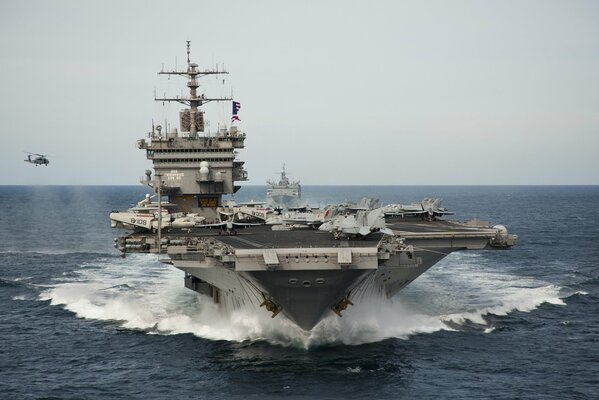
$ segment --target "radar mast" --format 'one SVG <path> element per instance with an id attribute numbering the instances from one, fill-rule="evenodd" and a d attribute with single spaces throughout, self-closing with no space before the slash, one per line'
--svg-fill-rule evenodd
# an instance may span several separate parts
<path id="1" fill-rule="evenodd" d="M 169 202 L 177 206 L 183 212 L 197 213 L 209 220 L 218 220 L 217 207 L 221 207 L 222 195 L 235 193 L 240 187 L 235 185 L 235 181 L 246 181 L 247 177 L 243 161 L 236 160 L 237 149 L 244 149 L 245 134 L 239 131 L 237 126 L 220 126 L 214 136 L 198 134 L 204 130 L 204 112 L 200 107 L 209 102 L 233 101 L 231 97 L 207 97 L 203 94 L 198 96 L 199 80 L 203 76 L 228 74 L 227 71 L 215 69 L 199 70 L 198 65 L 190 61 L 190 41 L 187 41 L 187 68 L 184 72 L 179 70 L 159 71 L 158 75 L 176 75 L 186 77 L 189 94 L 185 96 L 165 97 L 161 98 L 154 96 L 154 101 L 167 102 L 177 102 L 187 106 L 179 112 L 181 135 L 175 127 L 163 133 L 161 126 L 153 127 L 149 135 L 150 139 L 149 143 L 144 139 L 138 140 L 138 148 L 146 150 L 147 158 L 153 162 L 155 179 L 151 179 L 151 171 L 147 171 L 142 181 L 156 192 L 160 189 L 161 194 L 168 195 Z"/>
<path id="2" fill-rule="evenodd" d="M 198 79 L 204 76 L 213 75 L 221 75 L 228 74 L 228 71 L 210 70 L 206 70 L 200 71 L 197 64 L 190 62 L 190 41 L 186 41 L 187 53 L 187 71 L 177 71 L 175 70 L 158 72 L 159 75 L 175 75 L 187 77 L 188 81 L 187 86 L 189 89 L 189 96 L 165 97 L 161 98 L 155 97 L 155 101 L 166 102 L 177 102 L 189 106 L 189 109 L 183 110 L 180 114 L 180 124 L 182 132 L 189 132 L 190 138 L 196 138 L 199 132 L 204 132 L 204 121 L 203 114 L 205 113 L 197 108 L 209 102 L 232 101 L 232 97 L 208 98 L 203 95 L 198 96 L 197 89 L 200 87 Z"/>

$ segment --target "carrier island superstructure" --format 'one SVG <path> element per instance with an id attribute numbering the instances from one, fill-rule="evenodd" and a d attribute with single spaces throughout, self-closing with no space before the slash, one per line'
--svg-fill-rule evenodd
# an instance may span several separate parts
<path id="1" fill-rule="evenodd" d="M 429 199 L 406 206 L 398 205 L 379 207 L 373 202 L 334 205 L 317 210 L 303 210 L 295 215 L 282 214 L 261 204 L 227 204 L 222 197 L 237 191 L 236 181 L 244 181 L 248 178 L 243 162 L 236 159 L 237 149 L 243 149 L 246 136 L 235 127 L 221 127 L 212 133 L 206 131 L 202 106 L 211 101 L 232 101 L 228 98 L 210 98 L 198 93 L 200 77 L 227 73 L 221 70 L 202 70 L 189 60 L 189 42 L 187 48 L 187 69 L 182 71 L 162 71 L 158 74 L 176 75 L 187 78 L 188 96 L 155 98 L 156 101 L 175 101 L 187 106 L 179 112 L 180 130 L 153 126 L 148 139 L 138 140 L 138 146 L 154 164 L 154 176 L 149 169 L 142 181 L 155 192 L 154 200 L 148 196 L 135 207 L 123 212 L 113 212 L 110 217 L 113 227 L 125 228 L 133 231 L 114 240 L 123 257 L 128 253 L 157 253 L 165 255 L 162 261 L 185 272 L 184 283 L 186 287 L 209 297 L 223 308 L 223 312 L 236 307 L 257 307 L 275 318 L 287 318 L 305 330 L 310 330 L 326 316 L 336 318 L 351 312 L 351 306 L 372 296 L 391 297 L 444 257 L 455 251 L 510 248 L 516 240 L 502 225 L 492 227 L 485 223 L 461 223 L 445 220 L 446 211 L 437 200 Z"/>

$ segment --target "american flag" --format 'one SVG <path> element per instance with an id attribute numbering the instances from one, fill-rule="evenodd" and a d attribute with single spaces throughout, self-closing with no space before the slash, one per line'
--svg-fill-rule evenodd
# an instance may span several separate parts
<path id="1" fill-rule="evenodd" d="M 233 101 L 232 104 L 232 113 L 231 122 L 237 121 L 241 121 L 237 114 L 241 107 L 241 106 L 240 102 Z"/>

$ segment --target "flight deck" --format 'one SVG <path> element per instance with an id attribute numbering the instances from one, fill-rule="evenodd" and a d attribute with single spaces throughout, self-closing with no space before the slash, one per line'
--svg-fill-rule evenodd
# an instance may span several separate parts
<path id="1" fill-rule="evenodd" d="M 207 228 L 198 228 L 163 230 L 161 242 L 185 244 L 199 238 L 216 240 L 236 249 L 298 248 L 376 247 L 384 235 L 380 233 L 374 233 L 364 237 L 350 237 L 343 239 L 335 239 L 331 233 L 317 230 L 308 226 L 294 227 L 284 230 L 273 229 L 271 225 L 261 225 L 257 226 L 241 227 L 228 231 L 217 227 Z M 388 219 L 387 225 L 397 237 L 403 238 L 408 242 L 413 240 L 437 238 L 460 238 L 477 237 L 492 238 L 496 236 L 496 230 L 491 228 L 475 227 L 452 221 L 440 220 L 430 221 L 415 217 L 396 217 Z M 142 241 L 152 247 L 150 252 L 157 252 L 156 248 L 157 238 L 156 233 L 146 231 L 129 234 L 126 238 L 132 241 Z M 145 246 L 143 252 L 149 250 Z"/>

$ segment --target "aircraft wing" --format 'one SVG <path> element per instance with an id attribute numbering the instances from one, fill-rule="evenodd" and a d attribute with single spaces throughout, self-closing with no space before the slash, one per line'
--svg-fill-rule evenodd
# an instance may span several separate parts
<path id="1" fill-rule="evenodd" d="M 395 236 L 394 232 L 391 229 L 387 228 L 383 228 L 378 231 L 386 235 Z"/>
<path id="2" fill-rule="evenodd" d="M 361 228 L 360 226 L 358 233 L 363 236 L 366 236 L 371 233 L 370 227 L 366 226 L 362 226 Z"/>
<path id="3" fill-rule="evenodd" d="M 232 222 L 233 226 L 239 226 L 243 227 L 254 226 L 260 226 L 266 224 L 264 223 L 248 223 L 236 222 Z"/>
<path id="4" fill-rule="evenodd" d="M 433 210 L 434 214 L 441 215 L 453 215 L 454 213 L 455 212 L 443 211 L 434 211 Z"/>
<path id="5" fill-rule="evenodd" d="M 120 224 L 127 229 L 141 228 L 151 230 L 153 225 L 156 221 L 153 216 L 149 216 L 137 215 L 133 213 L 121 212 L 114 212 L 110 213 L 110 217 L 111 223 Z"/>
<path id="6" fill-rule="evenodd" d="M 207 227 L 221 227 L 226 225 L 226 222 L 218 222 L 220 223 L 204 224 L 196 224 L 195 228 L 196 227 L 200 228 Z"/>
<path id="7" fill-rule="evenodd" d="M 319 226 L 319 231 L 325 231 L 329 232 L 333 231 L 333 226 L 331 222 L 329 221 L 330 222 L 326 222 Z"/>
<path id="8" fill-rule="evenodd" d="M 385 216 L 399 216 L 412 215 L 416 215 L 427 214 L 428 212 L 429 211 L 421 210 L 404 210 L 402 211 L 395 211 L 385 212 Z"/>
<path id="9" fill-rule="evenodd" d="M 285 223 L 296 224 L 307 224 L 311 221 L 308 221 L 304 218 L 284 218 L 281 220 Z"/>
<path id="10" fill-rule="evenodd" d="M 370 208 L 363 206 L 348 206 L 346 207 L 348 210 L 355 211 L 369 211 L 370 209 Z"/>

